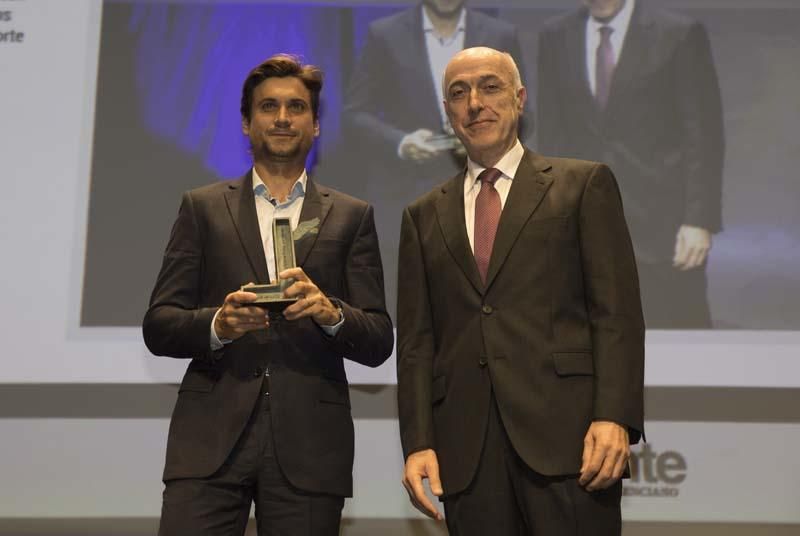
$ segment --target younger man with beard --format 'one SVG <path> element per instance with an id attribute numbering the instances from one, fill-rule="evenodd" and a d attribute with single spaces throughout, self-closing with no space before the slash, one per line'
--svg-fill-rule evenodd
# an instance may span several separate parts
<path id="1" fill-rule="evenodd" d="M 306 173 L 305 160 L 319 131 L 318 112 L 323 73 L 291 56 L 277 54 L 252 70 L 243 85 L 241 108 L 243 133 L 250 138 L 254 167 L 237 181 L 221 182 L 185 193 L 143 324 L 145 343 L 154 354 L 191 360 L 180 388 L 170 427 L 164 476 L 165 487 L 159 535 L 242 535 L 254 501 L 259 534 L 338 535 L 343 498 L 352 495 L 353 429 L 343 358 L 376 367 L 390 356 L 393 344 L 392 325 L 384 306 L 383 277 L 372 208 L 364 202 L 317 184 Z M 264 283 L 278 279 L 295 279 L 284 295 L 299 298 L 278 318 L 251 304 L 257 295 L 236 290 L 249 282 Z M 276 274 L 271 223 L 275 217 L 290 217 L 295 236 L 297 266 Z"/>

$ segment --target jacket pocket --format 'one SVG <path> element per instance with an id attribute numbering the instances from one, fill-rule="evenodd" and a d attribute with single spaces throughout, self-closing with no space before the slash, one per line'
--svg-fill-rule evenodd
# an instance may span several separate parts
<path id="1" fill-rule="evenodd" d="M 586 375 L 590 376 L 594 374 L 593 357 L 591 352 L 559 352 L 552 354 L 554 368 L 557 375 L 562 376 Z"/>

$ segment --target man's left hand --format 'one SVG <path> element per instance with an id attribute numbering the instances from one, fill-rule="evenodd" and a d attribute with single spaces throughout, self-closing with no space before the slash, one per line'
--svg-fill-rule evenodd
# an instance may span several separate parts
<path id="1" fill-rule="evenodd" d="M 684 271 L 696 268 L 704 264 L 711 246 L 711 233 L 707 230 L 703 228 L 687 225 L 682 225 L 679 229 L 677 234 L 673 262 L 673 266 L 682 271 Z"/>
<path id="2" fill-rule="evenodd" d="M 310 279 L 301 268 L 295 267 L 283 271 L 278 274 L 281 279 L 292 278 L 296 281 L 283 292 L 287 298 L 298 297 L 298 301 L 286 308 L 283 312 L 284 318 L 291 321 L 310 316 L 319 326 L 334 326 L 341 320 L 340 312 Z"/>
<path id="3" fill-rule="evenodd" d="M 594 421 L 590 426 L 584 439 L 584 447 L 579 482 L 588 491 L 594 491 L 607 488 L 616 482 L 622 475 L 630 456 L 629 439 L 627 428 L 614 422 L 606 421 Z"/>

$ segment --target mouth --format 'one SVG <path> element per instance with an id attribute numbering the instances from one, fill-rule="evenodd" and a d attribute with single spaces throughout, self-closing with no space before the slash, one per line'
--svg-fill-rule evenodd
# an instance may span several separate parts
<path id="1" fill-rule="evenodd" d="M 466 124 L 466 128 L 472 130 L 481 130 L 486 128 L 492 125 L 496 121 L 485 119 L 478 120 L 472 121 Z"/>
<path id="2" fill-rule="evenodd" d="M 269 136 L 278 137 L 295 137 L 296 135 L 295 133 L 288 131 L 271 131 L 267 133 Z"/>

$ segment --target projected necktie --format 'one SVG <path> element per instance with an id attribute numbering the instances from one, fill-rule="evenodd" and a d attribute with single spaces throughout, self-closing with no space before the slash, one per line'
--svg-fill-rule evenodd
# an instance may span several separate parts
<path id="1" fill-rule="evenodd" d="M 610 37 L 613 31 L 611 27 L 605 26 L 599 27 L 600 37 L 600 42 L 596 51 L 596 61 L 595 76 L 596 88 L 595 95 L 598 106 L 601 110 L 605 108 L 609 95 L 611 83 L 615 67 L 613 47 Z"/>
<path id="2" fill-rule="evenodd" d="M 477 266 L 483 282 L 486 283 L 489 263 L 502 208 L 499 194 L 493 185 L 503 173 L 496 168 L 487 168 L 479 174 L 478 178 L 481 182 L 481 188 L 476 199 L 474 225 L 474 253 Z"/>

